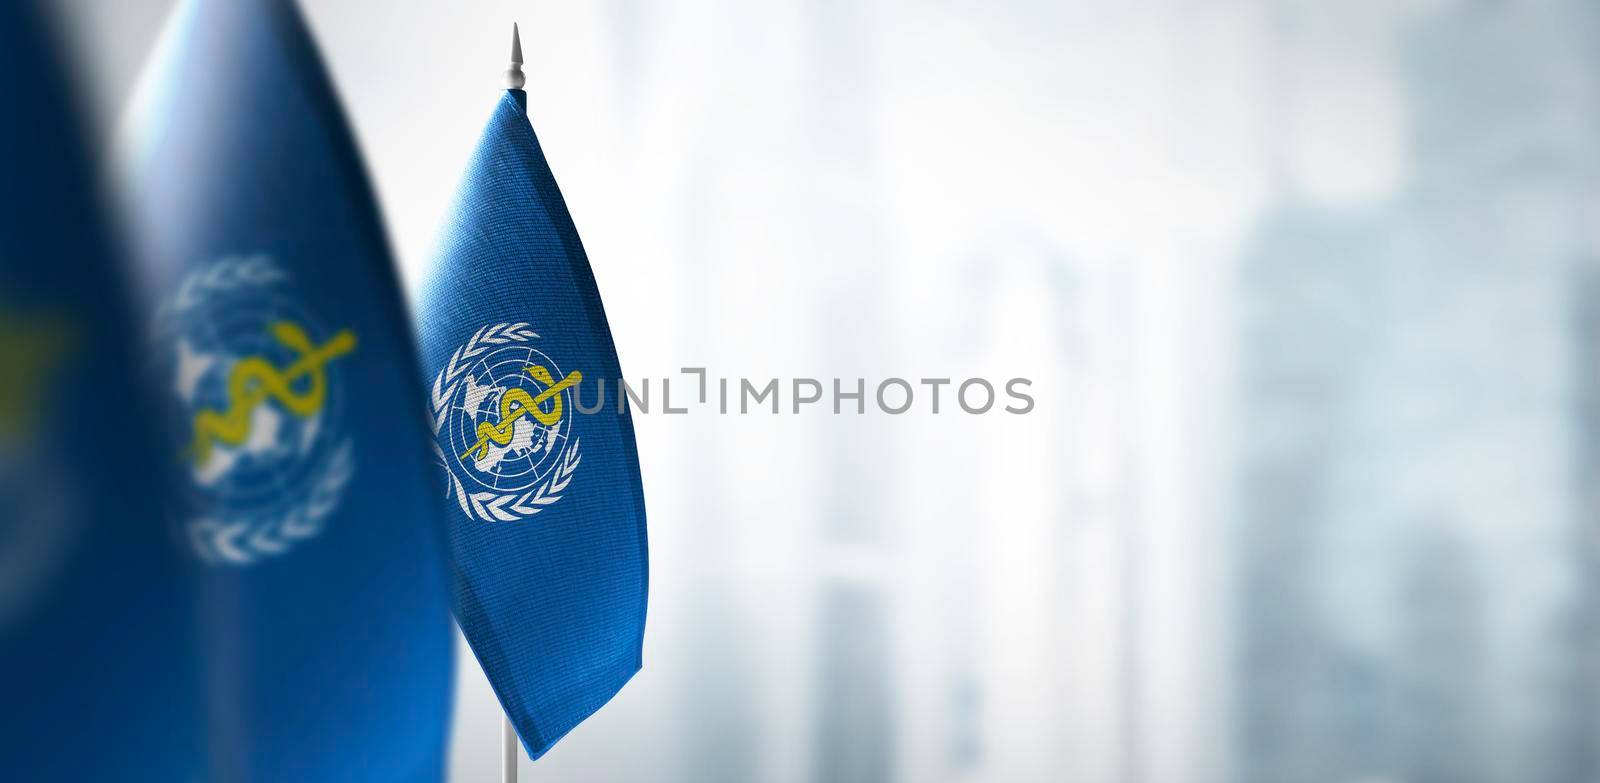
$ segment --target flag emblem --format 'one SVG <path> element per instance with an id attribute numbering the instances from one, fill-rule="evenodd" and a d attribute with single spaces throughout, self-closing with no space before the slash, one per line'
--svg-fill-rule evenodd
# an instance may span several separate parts
<path id="1" fill-rule="evenodd" d="M 339 506 L 354 471 L 354 443 L 341 425 L 348 394 L 341 363 L 359 348 L 354 331 L 325 324 L 297 298 L 289 274 L 269 256 L 222 259 L 185 276 L 175 295 L 158 310 L 155 329 L 157 352 L 167 363 L 158 376 L 170 383 L 175 422 L 182 422 L 173 451 L 182 468 L 176 472 L 195 513 L 183 523 L 198 556 L 210 563 L 242 566 L 291 551 L 296 544 L 315 537 Z"/>
<path id="2" fill-rule="evenodd" d="M 560 500 L 580 462 L 579 439 L 575 426 L 577 387 L 583 377 L 579 370 L 564 372 L 553 359 L 533 345 L 540 338 L 527 323 L 500 323 L 482 327 L 457 348 L 434 379 L 431 396 L 436 455 L 445 470 L 447 491 L 466 517 L 485 522 L 518 522 L 529 518 Z"/>

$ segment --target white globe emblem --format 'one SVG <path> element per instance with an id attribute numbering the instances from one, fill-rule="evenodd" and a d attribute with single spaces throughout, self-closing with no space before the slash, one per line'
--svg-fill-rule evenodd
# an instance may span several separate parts
<path id="1" fill-rule="evenodd" d="M 223 260 L 191 273 L 157 317 L 158 352 L 170 360 L 162 373 L 170 384 L 180 476 L 188 501 L 179 513 L 187 536 L 200 558 L 215 564 L 242 566 L 291 551 L 297 543 L 317 536 L 338 507 L 354 471 L 354 446 L 340 426 L 347 391 L 339 365 L 357 347 L 354 333 L 325 327 L 288 294 L 288 275 L 268 257 Z"/>
<path id="2" fill-rule="evenodd" d="M 432 395 L 437 455 L 445 468 L 448 491 L 466 517 L 485 522 L 515 522 L 531 517 L 559 500 L 579 462 L 579 438 L 574 431 L 576 389 L 583 376 L 578 372 L 563 372 L 554 360 L 532 345 L 537 336 L 525 323 L 487 325 L 461 346 L 435 378 Z"/>

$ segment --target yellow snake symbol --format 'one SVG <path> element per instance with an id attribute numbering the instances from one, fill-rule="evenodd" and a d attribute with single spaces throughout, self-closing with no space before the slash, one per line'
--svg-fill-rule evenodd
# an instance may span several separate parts
<path id="1" fill-rule="evenodd" d="M 524 371 L 547 388 L 536 397 L 521 388 L 510 389 L 502 395 L 500 403 L 500 423 L 496 425 L 485 422 L 479 424 L 476 430 L 478 441 L 462 455 L 463 459 L 473 454 L 476 461 L 487 457 L 490 442 L 503 447 L 508 445 L 513 437 L 514 423 L 525 415 L 531 415 L 544 426 L 553 426 L 561 420 L 563 413 L 563 403 L 559 394 L 566 389 L 582 381 L 582 373 L 574 371 L 557 383 L 547 368 L 532 364 Z M 545 411 L 538 407 L 548 401 L 552 403 L 551 410 Z"/>
<path id="2" fill-rule="evenodd" d="M 235 364 L 228 379 L 228 410 L 221 413 L 209 409 L 200 411 L 194 418 L 194 439 L 187 453 L 199 464 L 205 463 L 211 454 L 214 442 L 236 447 L 245 443 L 249 437 L 253 411 L 270 397 L 288 411 L 301 418 L 307 418 L 319 412 L 324 405 L 327 393 L 326 367 L 329 362 L 352 352 L 356 346 L 356 336 L 350 330 L 343 330 L 321 346 L 313 345 L 302 328 L 290 322 L 279 322 L 271 325 L 271 332 L 278 341 L 299 355 L 298 361 L 281 371 L 265 358 L 258 356 L 244 358 Z M 304 392 L 296 392 L 294 384 L 308 378 L 309 382 Z"/>

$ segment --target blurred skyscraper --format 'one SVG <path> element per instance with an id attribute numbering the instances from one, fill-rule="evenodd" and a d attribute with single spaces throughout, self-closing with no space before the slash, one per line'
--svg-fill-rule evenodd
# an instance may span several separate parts
<path id="1" fill-rule="evenodd" d="M 821 428 L 818 453 L 820 486 L 818 601 L 813 633 L 818 647 L 812 689 L 813 750 L 809 776 L 817 783 L 876 783 L 895 779 L 899 743 L 891 644 L 894 626 L 891 564 L 897 541 L 886 509 L 888 493 L 898 479 L 893 450 L 883 448 L 883 427 L 852 412 L 853 401 L 841 402 L 844 420 L 833 418 Z M 851 260 L 882 257 L 878 151 L 873 131 L 879 120 L 876 10 L 848 0 L 806 0 L 796 9 L 805 31 L 799 120 L 805 128 L 802 156 L 813 173 L 797 186 L 796 220 L 808 227 L 808 249 L 817 267 L 828 271 L 816 281 L 819 303 L 812 326 L 831 350 L 817 359 L 825 387 L 838 377 L 844 392 L 855 392 L 850 379 L 871 377 L 886 357 L 883 268 Z M 832 405 L 835 388 L 823 388 L 824 405 Z"/>
<path id="2" fill-rule="evenodd" d="M 1588 410 L 1597 332 L 1587 313 L 1593 257 L 1599 51 L 1594 12 L 1582 2 L 1455 2 L 1422 14 L 1399 38 L 1411 164 L 1395 197 L 1336 209 L 1308 202 L 1290 185 L 1256 231 L 1239 269 L 1236 535 L 1235 762 L 1239 781 L 1591 781 L 1593 713 L 1571 705 L 1591 701 L 1595 583 L 1589 498 L 1595 435 Z"/>

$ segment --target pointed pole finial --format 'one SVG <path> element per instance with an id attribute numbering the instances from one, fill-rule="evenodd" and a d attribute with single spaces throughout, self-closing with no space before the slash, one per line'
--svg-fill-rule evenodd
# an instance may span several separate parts
<path id="1" fill-rule="evenodd" d="M 523 89 L 526 81 L 522 68 L 524 62 L 523 57 L 518 26 L 514 22 L 513 31 L 512 53 L 509 67 L 504 76 L 507 89 L 518 90 Z"/>

